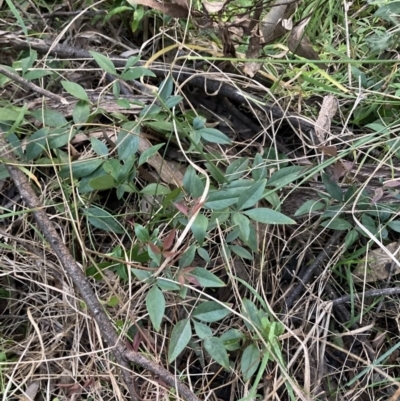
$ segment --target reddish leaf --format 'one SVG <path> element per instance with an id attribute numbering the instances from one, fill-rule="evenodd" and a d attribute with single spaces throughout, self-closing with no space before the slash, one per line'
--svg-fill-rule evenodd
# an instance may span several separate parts
<path id="1" fill-rule="evenodd" d="M 319 149 L 324 153 L 330 156 L 334 156 L 333 157 L 337 156 L 337 150 L 336 146 L 320 146 Z"/>
<path id="2" fill-rule="evenodd" d="M 197 268 L 195 267 L 185 267 L 187 268 L 183 269 L 183 274 L 185 275 L 191 272 L 195 269 Z"/>
<path id="3" fill-rule="evenodd" d="M 354 162 L 344 161 L 342 162 L 344 169 L 348 172 L 350 172 L 354 166 Z"/>
<path id="4" fill-rule="evenodd" d="M 387 181 L 384 183 L 384 187 L 386 187 L 391 188 L 400 186 L 400 180 L 398 179 L 394 179 L 396 180 L 391 180 Z"/>
<path id="5" fill-rule="evenodd" d="M 140 343 L 141 343 L 141 334 L 139 330 L 138 330 L 135 335 L 133 341 L 133 350 L 136 352 L 138 352 Z"/>
<path id="6" fill-rule="evenodd" d="M 340 161 L 338 161 L 334 164 L 333 168 L 333 172 L 332 177 L 331 177 L 333 181 L 338 182 L 339 178 L 340 178 L 345 174 L 345 170 Z"/>
<path id="7" fill-rule="evenodd" d="M 174 205 L 178 210 L 179 211 L 186 216 L 188 216 L 189 212 L 189 211 L 186 205 L 184 205 L 180 203 L 173 203 Z"/>
<path id="8" fill-rule="evenodd" d="M 177 278 L 178 278 L 178 282 L 183 286 L 185 283 L 185 277 L 181 274 L 179 274 Z"/>
<path id="9" fill-rule="evenodd" d="M 131 343 L 129 342 L 131 341 L 126 340 L 125 343 L 126 348 L 130 351 L 133 351 L 134 349 Z"/>
<path id="10" fill-rule="evenodd" d="M 163 251 L 162 254 L 165 258 L 174 257 L 179 254 L 178 253 L 178 252 L 167 251 Z"/>
<path id="11" fill-rule="evenodd" d="M 169 233 L 165 238 L 163 242 L 163 250 L 170 250 L 174 242 L 176 231 L 176 229 L 172 229 Z"/>
<path id="12" fill-rule="evenodd" d="M 148 243 L 148 244 L 151 249 L 152 250 L 154 254 L 160 254 L 162 253 L 159 247 L 151 242 Z"/>
<path id="13" fill-rule="evenodd" d="M 194 285 L 195 286 L 200 286 L 200 284 L 197 278 L 189 274 L 190 275 L 185 275 L 185 277 L 186 281 Z"/>
<path id="14" fill-rule="evenodd" d="M 192 206 L 191 213 L 189 214 L 193 215 L 194 214 L 203 206 L 204 202 L 196 201 L 196 202 L 193 207 Z"/>
<path id="15" fill-rule="evenodd" d="M 375 194 L 371 202 L 374 205 L 382 198 L 383 194 L 383 190 L 382 188 L 378 188 L 375 190 Z"/>

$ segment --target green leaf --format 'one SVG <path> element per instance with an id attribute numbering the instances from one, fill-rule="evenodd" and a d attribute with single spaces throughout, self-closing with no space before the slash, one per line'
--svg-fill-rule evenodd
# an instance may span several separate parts
<path id="1" fill-rule="evenodd" d="M 138 280 L 142 281 L 146 281 L 147 279 L 151 278 L 152 273 L 149 271 L 143 270 L 141 269 L 131 268 L 131 271 L 135 276 Z"/>
<path id="2" fill-rule="evenodd" d="M 20 61 L 22 69 L 23 77 L 27 80 L 26 74 L 28 70 L 29 69 L 33 67 L 34 63 L 37 59 L 37 53 L 36 51 L 31 49 L 29 53 L 29 57 L 27 57 L 21 60 Z"/>
<path id="3" fill-rule="evenodd" d="M 159 87 L 159 92 L 158 94 L 161 100 L 165 103 L 170 96 L 172 95 L 173 87 L 173 80 L 171 75 L 169 75 L 166 79 L 162 81 Z"/>
<path id="4" fill-rule="evenodd" d="M 29 141 L 26 147 L 26 157 L 28 161 L 33 160 L 40 156 L 46 149 L 46 143 L 47 143 L 46 139 L 49 133 L 49 129 L 46 127 L 37 131 L 29 137 Z"/>
<path id="5" fill-rule="evenodd" d="M 242 212 L 253 220 L 260 223 L 269 224 L 296 224 L 296 222 L 283 214 L 274 210 L 266 208 L 258 208 Z"/>
<path id="6" fill-rule="evenodd" d="M 180 103 L 183 99 L 183 97 L 178 95 L 174 96 L 170 96 L 165 103 L 165 107 L 166 107 L 169 109 L 171 109 Z"/>
<path id="7" fill-rule="evenodd" d="M 162 318 L 164 317 L 165 309 L 165 299 L 163 294 L 161 290 L 155 285 L 154 285 L 147 294 L 146 299 L 146 307 L 151 321 L 155 330 L 159 331 L 161 327 Z"/>
<path id="8" fill-rule="evenodd" d="M 260 363 L 261 357 L 261 352 L 255 344 L 251 344 L 246 347 L 243 353 L 241 360 L 241 372 L 243 376 L 243 379 L 245 382 L 251 379 L 254 374 L 257 370 Z"/>
<path id="9" fill-rule="evenodd" d="M 344 230 L 348 230 L 352 228 L 352 224 L 350 223 L 346 220 L 339 218 L 332 218 L 334 219 L 327 220 L 319 224 L 323 227 L 341 231 Z"/>
<path id="10" fill-rule="evenodd" d="M 70 94 L 80 100 L 87 102 L 89 102 L 89 99 L 87 94 L 85 90 L 82 86 L 77 83 L 68 81 L 61 81 L 61 83 L 65 90 Z"/>
<path id="11" fill-rule="evenodd" d="M 160 143 L 162 144 L 155 145 L 144 151 L 140 156 L 138 164 L 140 166 L 143 164 L 150 158 L 158 152 L 158 150 L 164 146 L 164 143 Z"/>
<path id="12" fill-rule="evenodd" d="M 357 188 L 356 185 L 351 185 L 347 190 L 344 196 L 344 202 L 349 202 L 357 192 Z"/>
<path id="13" fill-rule="evenodd" d="M 80 100 L 79 100 L 74 107 L 72 114 L 73 120 L 75 124 L 83 124 L 87 122 L 89 118 L 90 114 L 90 108 L 88 102 Z"/>
<path id="14" fill-rule="evenodd" d="M 337 183 L 331 180 L 330 176 L 326 173 L 322 173 L 322 180 L 325 187 L 325 188 L 331 197 L 340 202 L 342 202 L 343 198 L 343 194 L 341 189 Z"/>
<path id="15" fill-rule="evenodd" d="M 226 172 L 226 176 L 229 182 L 232 182 L 237 180 L 243 176 L 247 171 L 249 160 L 246 156 L 242 158 L 238 159 L 233 162 L 227 167 Z M 252 181 L 248 181 L 250 187 Z"/>
<path id="16" fill-rule="evenodd" d="M 201 214 L 198 214 L 191 227 L 191 230 L 195 238 L 200 246 L 202 246 L 205 237 L 207 232 L 208 222 L 208 221 L 207 217 Z"/>
<path id="17" fill-rule="evenodd" d="M 263 326 L 260 317 L 259 311 L 253 302 L 246 298 L 243 299 L 242 313 L 245 318 L 248 318 L 244 322 L 249 331 L 254 331 L 254 327 L 255 328 L 260 331 L 264 330 L 263 329 Z M 251 324 L 247 322 L 248 319 L 251 323 Z"/>
<path id="18" fill-rule="evenodd" d="M 229 358 L 223 342 L 220 338 L 212 337 L 207 337 L 204 341 L 204 347 L 209 355 L 219 364 L 223 367 L 228 370 L 230 369 L 229 362 Z"/>
<path id="19" fill-rule="evenodd" d="M 254 259 L 250 252 L 249 252 L 244 248 L 240 246 L 234 245 L 229 245 L 229 249 L 237 255 L 245 259 L 252 260 Z"/>
<path id="20" fill-rule="evenodd" d="M 196 172 L 194 168 L 190 165 L 189 165 L 186 170 L 183 179 L 183 185 L 186 192 L 191 195 L 193 194 L 193 181 L 196 176 Z"/>
<path id="21" fill-rule="evenodd" d="M 227 222 L 231 214 L 229 208 L 224 208 L 226 209 L 213 211 L 210 217 L 209 221 L 208 232 L 209 232 L 224 223 Z"/>
<path id="22" fill-rule="evenodd" d="M 225 175 L 219 167 L 218 167 L 213 163 L 205 163 L 205 166 L 208 172 L 217 182 L 221 184 L 226 182 L 227 180 L 226 176 Z"/>
<path id="23" fill-rule="evenodd" d="M 263 198 L 263 195 L 266 184 L 266 180 L 265 179 L 255 183 L 247 189 L 240 195 L 238 199 L 237 206 L 238 210 L 246 209 L 254 206 L 257 202 Z"/>
<path id="24" fill-rule="evenodd" d="M 101 141 L 97 138 L 93 137 L 91 139 L 91 143 L 93 151 L 98 155 L 101 156 L 107 156 L 108 154 L 108 147 Z"/>
<path id="25" fill-rule="evenodd" d="M 98 53 L 94 51 L 88 51 L 99 66 L 101 68 L 106 72 L 116 76 L 118 75 L 114 65 L 112 61 L 107 57 L 102 54 Z"/>
<path id="26" fill-rule="evenodd" d="M 221 335 L 220 338 L 223 341 L 225 349 L 228 351 L 233 351 L 237 350 L 241 348 L 240 343 L 240 341 L 245 339 L 246 338 L 244 334 L 240 331 L 237 329 L 229 329 L 229 330 Z"/>
<path id="27" fill-rule="evenodd" d="M 6 135 L 7 139 L 10 146 L 13 150 L 14 154 L 15 154 L 19 157 L 23 157 L 24 152 L 23 152 L 21 144 L 21 141 L 18 136 L 13 133 L 15 132 L 12 132 Z"/>
<path id="28" fill-rule="evenodd" d="M 177 323 L 172 331 L 168 353 L 168 360 L 170 364 L 175 360 L 188 344 L 192 336 L 192 333 L 189 319 L 183 319 Z"/>
<path id="29" fill-rule="evenodd" d="M 122 162 L 123 164 L 120 168 L 117 174 L 118 181 L 121 183 L 125 183 L 128 184 L 128 182 L 133 180 L 134 176 L 136 173 L 134 166 L 136 163 L 136 158 L 137 157 L 133 156 L 132 157 Z"/>
<path id="30" fill-rule="evenodd" d="M 214 210 L 221 210 L 226 208 L 236 203 L 241 190 L 235 189 L 230 189 L 228 190 L 220 190 L 210 191 L 209 195 L 206 202 L 204 206 L 207 208 Z"/>
<path id="31" fill-rule="evenodd" d="M 95 159 L 91 159 L 87 160 L 79 161 L 72 163 L 72 167 L 73 177 L 78 178 L 89 176 L 91 174 L 99 167 L 103 164 L 103 160 Z M 69 176 L 69 170 L 68 168 L 68 174 L 65 176 Z"/>
<path id="32" fill-rule="evenodd" d="M 112 84 L 112 89 L 114 97 L 114 98 L 118 99 L 120 95 L 120 91 L 121 89 L 120 84 L 118 80 L 115 80 Z"/>
<path id="33" fill-rule="evenodd" d="M 165 291 L 178 291 L 181 289 L 181 285 L 178 284 L 167 280 L 162 278 L 157 278 L 156 282 L 157 282 L 158 287 Z"/>
<path id="34" fill-rule="evenodd" d="M 225 238 L 225 242 L 228 244 L 234 241 L 239 237 L 240 233 L 240 231 L 238 227 L 236 225 L 233 230 L 229 232 L 227 236 Z"/>
<path id="35" fill-rule="evenodd" d="M 267 170 L 265 161 L 260 153 L 257 153 L 254 158 L 254 159 L 251 170 L 252 176 L 255 181 L 258 181 L 266 178 L 268 170 Z"/>
<path id="36" fill-rule="evenodd" d="M 197 251 L 198 255 L 205 261 L 208 263 L 211 260 L 209 255 L 207 251 L 203 248 L 198 248 Z"/>
<path id="37" fill-rule="evenodd" d="M 162 133 L 171 133 L 173 130 L 173 123 L 168 121 L 157 121 L 153 122 L 147 122 L 146 121 L 145 126 L 155 131 Z"/>
<path id="38" fill-rule="evenodd" d="M 193 127 L 195 130 L 199 130 L 203 128 L 205 126 L 206 120 L 204 117 L 200 116 L 196 116 L 193 120 L 193 124 L 192 122 Z"/>
<path id="39" fill-rule="evenodd" d="M 141 190 L 140 193 L 147 195 L 153 196 L 168 195 L 171 191 L 169 188 L 162 184 L 155 183 L 151 183 Z"/>
<path id="40" fill-rule="evenodd" d="M 230 138 L 229 138 L 219 130 L 212 128 L 203 128 L 199 130 L 197 130 L 197 131 L 205 141 L 207 141 L 211 143 L 221 144 L 225 144 L 229 145 L 233 143 L 232 142 Z"/>
<path id="41" fill-rule="evenodd" d="M 314 200 L 309 200 L 305 202 L 304 202 L 302 206 L 295 212 L 294 216 L 300 216 L 306 214 L 308 214 L 320 210 L 325 207 L 325 204 L 322 202 Z"/>
<path id="42" fill-rule="evenodd" d="M 162 109 L 161 108 L 161 107 L 155 104 L 151 104 L 145 106 L 140 113 L 140 117 L 147 117 L 145 118 L 156 116 L 158 117 L 158 113 L 159 115 Z"/>
<path id="43" fill-rule="evenodd" d="M 45 125 L 47 125 L 51 127 L 61 127 L 68 124 L 68 122 L 62 114 L 56 111 L 48 109 L 43 109 L 39 110 L 36 110 L 31 113 L 34 117 L 36 119 Z"/>
<path id="44" fill-rule="evenodd" d="M 213 301 L 205 301 L 196 307 L 193 313 L 193 317 L 205 322 L 209 323 L 218 321 L 223 319 L 231 313 L 227 308 Z"/>
<path id="45" fill-rule="evenodd" d="M 138 124 L 130 122 L 124 125 L 123 128 L 118 134 L 116 144 L 118 155 L 119 160 L 123 160 L 124 161 L 130 158 L 134 157 L 138 150 L 139 144 L 139 135 L 135 133 L 138 129 Z"/>
<path id="46" fill-rule="evenodd" d="M 148 244 L 147 251 L 151 259 L 156 265 L 156 266 L 160 266 L 161 262 L 162 254 L 157 252 L 158 251 L 153 250 L 153 248 L 149 245 Z"/>
<path id="47" fill-rule="evenodd" d="M 92 277 L 96 280 L 100 280 L 104 279 L 104 275 L 102 271 L 110 268 L 115 265 L 115 264 L 107 262 L 103 262 L 101 263 L 97 263 L 94 265 L 89 266 L 85 271 L 85 275 L 88 277 Z"/>
<path id="48" fill-rule="evenodd" d="M 398 220 L 394 220 L 388 223 L 388 227 L 392 229 L 394 231 L 400 233 L 400 221 Z"/>
<path id="49" fill-rule="evenodd" d="M 302 166 L 292 166 L 288 167 L 282 168 L 274 173 L 268 181 L 268 187 L 272 186 L 277 187 L 282 187 L 294 181 L 299 178 L 301 172 L 306 169 Z"/>
<path id="50" fill-rule="evenodd" d="M 14 107 L 13 108 L 9 107 L 5 107 L 7 108 L 0 108 L 0 121 L 4 122 L 5 121 L 16 121 L 18 118 L 20 114 L 20 110 Z"/>
<path id="51" fill-rule="evenodd" d="M 83 209 L 83 213 L 86 217 L 91 225 L 95 227 L 103 230 L 108 232 L 112 232 L 118 234 L 123 234 L 125 231 L 122 225 L 108 212 L 98 207 L 90 207 L 86 209 Z"/>
<path id="52" fill-rule="evenodd" d="M 132 12 L 132 7 L 126 6 L 119 6 L 115 7 L 111 8 L 113 9 L 108 10 L 107 14 L 104 19 L 104 22 L 107 22 L 115 15 L 125 12 L 125 11 Z"/>
<path id="53" fill-rule="evenodd" d="M 8 176 L 10 176 L 8 171 L 5 165 L 4 164 L 0 164 L 0 180 L 4 180 L 8 178 L 10 177 Z"/>
<path id="54" fill-rule="evenodd" d="M 131 80 L 136 80 L 142 77 L 147 77 L 145 76 L 152 77 L 156 77 L 156 76 L 152 71 L 147 69 L 143 67 L 133 67 L 128 70 L 122 73 L 121 78 L 126 81 Z"/>
<path id="55" fill-rule="evenodd" d="M 135 11 L 133 12 L 133 16 L 130 27 L 132 33 L 135 33 L 139 27 L 142 20 L 145 14 L 145 10 L 143 6 L 137 5 Z"/>
<path id="56" fill-rule="evenodd" d="M 52 75 L 52 72 L 47 70 L 44 70 L 36 69 L 34 70 L 28 71 L 25 75 L 24 73 L 24 77 L 27 81 L 31 81 L 42 78 L 46 76 Z"/>
<path id="57" fill-rule="evenodd" d="M 52 129 L 47 137 L 48 144 L 50 149 L 56 149 L 66 145 L 72 138 L 76 135 L 77 131 L 63 128 L 54 128 L 56 129 Z"/>
<path id="58" fill-rule="evenodd" d="M 304 202 L 296 211 L 295 216 L 302 216 L 303 214 L 307 214 L 318 211 L 325 207 L 325 203 L 311 199 L 309 200 Z"/>
<path id="59" fill-rule="evenodd" d="M 150 237 L 149 233 L 146 228 L 141 225 L 137 223 L 136 222 L 134 226 L 135 228 L 135 234 L 138 240 L 144 242 L 148 242 L 150 241 Z"/>
<path id="60" fill-rule="evenodd" d="M 117 185 L 113 177 L 109 175 L 105 175 L 103 176 L 95 177 L 89 181 L 89 185 L 95 190 L 104 190 L 113 188 Z"/>
<path id="61" fill-rule="evenodd" d="M 108 159 L 103 163 L 103 167 L 104 171 L 108 173 L 110 175 L 117 181 L 119 181 L 119 174 L 122 168 L 121 164 L 118 160 L 114 159 Z"/>
<path id="62" fill-rule="evenodd" d="M 258 238 L 256 230 L 254 224 L 250 224 L 250 232 L 248 240 L 246 242 L 245 240 L 241 238 L 245 243 L 245 245 L 249 247 L 254 253 L 258 253 L 259 249 L 258 248 Z"/>
<path id="63" fill-rule="evenodd" d="M 352 229 L 354 230 L 350 230 L 346 235 L 345 240 L 345 246 L 346 250 L 355 243 L 355 242 L 359 237 L 359 233 L 356 231 L 358 230 Z"/>
<path id="64" fill-rule="evenodd" d="M 190 247 L 186 249 L 186 250 L 180 258 L 178 264 L 179 264 L 179 268 L 183 269 L 183 268 L 187 267 L 192 264 L 193 261 L 195 256 L 196 248 L 194 245 L 191 245 Z"/>
<path id="65" fill-rule="evenodd" d="M 250 231 L 250 227 L 251 223 L 249 219 L 241 213 L 235 212 L 236 213 L 232 213 L 232 220 L 233 224 L 237 226 L 239 229 L 241 238 L 245 241 L 249 240 Z"/>
<path id="66" fill-rule="evenodd" d="M 212 335 L 212 330 L 206 325 L 195 320 L 192 320 L 196 334 L 199 338 L 203 340 L 208 337 L 211 337 Z"/>
<path id="67" fill-rule="evenodd" d="M 118 305 L 119 303 L 119 297 L 115 296 L 111 296 L 109 300 L 107 302 L 107 306 L 112 307 L 114 307 Z"/>
<path id="68" fill-rule="evenodd" d="M 192 186 L 192 190 L 191 195 L 195 198 L 200 198 L 204 192 L 205 186 L 204 182 L 199 176 L 195 175 L 193 179 Z"/>
<path id="69" fill-rule="evenodd" d="M 361 217 L 361 221 L 364 226 L 374 235 L 377 233 L 377 228 L 375 220 L 371 217 L 369 216 L 365 213 L 363 213 Z"/>
<path id="70" fill-rule="evenodd" d="M 196 278 L 199 283 L 202 287 L 214 288 L 223 287 L 225 286 L 225 283 L 221 280 L 215 275 L 209 271 L 205 269 L 200 267 L 197 267 L 191 271 L 190 275 Z"/>

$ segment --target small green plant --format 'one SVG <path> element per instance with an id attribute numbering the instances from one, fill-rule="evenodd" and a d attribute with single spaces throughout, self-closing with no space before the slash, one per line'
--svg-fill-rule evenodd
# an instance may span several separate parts
<path id="1" fill-rule="evenodd" d="M 321 221 L 319 226 L 335 230 L 348 231 L 345 240 L 346 249 L 354 244 L 361 235 L 369 239 L 373 236 L 380 240 L 387 240 L 391 229 L 398 234 L 400 229 L 400 221 L 393 219 L 398 214 L 400 207 L 397 203 L 388 204 L 379 202 L 381 195 L 377 194 L 376 198 L 373 199 L 365 193 L 360 193 L 355 185 L 349 186 L 345 191 L 325 173 L 322 173 L 322 180 L 328 196 L 321 196 L 321 201 L 308 200 L 296 211 L 295 216 L 300 216 L 319 211 Z M 361 223 L 361 226 L 355 225 L 353 217 L 351 213 L 353 209 L 357 212 L 357 217 Z M 395 197 L 398 194 L 389 187 L 384 188 Z"/>

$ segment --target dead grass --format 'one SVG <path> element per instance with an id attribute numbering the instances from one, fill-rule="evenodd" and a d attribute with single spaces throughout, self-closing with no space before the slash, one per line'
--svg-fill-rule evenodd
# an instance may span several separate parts
<path id="1" fill-rule="evenodd" d="M 185 217 L 164 198 L 153 198 L 151 206 L 139 191 L 152 181 L 176 188 L 176 176 L 172 179 L 162 175 L 166 171 L 179 171 L 181 177 L 190 164 L 203 168 L 199 173 L 216 185 L 210 162 L 223 170 L 240 157 L 250 158 L 270 147 L 276 153 L 261 166 L 269 169 L 268 178 L 285 166 L 305 166 L 300 179 L 272 189 L 264 204 L 271 208 L 282 202 L 282 213 L 292 216 L 306 199 L 318 200 L 317 191 L 333 204 L 331 196 L 321 182 L 321 171 L 330 171 L 342 189 L 356 183 L 358 198 L 364 189 L 384 205 L 398 205 L 398 195 L 387 191 L 378 199 L 377 191 L 383 182 L 398 179 L 397 122 L 395 108 L 398 97 L 394 85 L 397 72 L 393 66 L 389 79 L 379 63 L 359 67 L 371 84 L 363 88 L 350 65 L 338 62 L 338 55 L 348 54 L 357 62 L 370 53 L 363 47 L 350 55 L 352 35 L 346 30 L 336 31 L 329 46 L 340 50 L 323 55 L 335 62 L 328 73 L 307 64 L 300 66 L 295 55 L 282 54 L 282 45 L 269 45 L 270 63 L 253 79 L 241 74 L 243 64 L 224 52 L 207 29 L 192 29 L 179 20 L 159 30 L 160 18 L 152 17 L 132 36 L 124 13 L 103 25 L 90 18 L 83 21 L 69 16 L 45 19 L 46 28 L 56 40 L 50 45 L 35 38 L 30 43 L 40 54 L 29 71 L 37 71 L 55 55 L 50 48 L 57 45 L 58 62 L 50 65 L 53 77 L 33 81 L 37 85 L 67 100 L 66 106 L 36 99 L 38 95 L 21 83 L 1 81 L 3 107 L 28 105 L 29 110 L 55 109 L 71 121 L 73 113 L 72 101 L 59 85 L 60 78 L 80 83 L 104 111 L 81 129 L 70 145 L 61 147 L 68 160 L 43 157 L 23 164 L 26 172 L 55 228 L 83 271 L 93 268 L 103 275 L 86 277 L 126 350 L 138 352 L 186 383 L 192 392 L 203 400 L 253 400 L 256 394 L 262 400 L 397 400 L 398 388 L 398 323 L 399 304 L 397 296 L 352 301 L 339 307 L 329 302 L 338 296 L 397 285 L 393 274 L 384 282 L 354 284 L 352 272 L 359 261 L 368 258 L 369 247 L 384 246 L 398 237 L 390 229 L 386 238 L 379 232 L 374 243 L 362 236 L 346 249 L 343 235 L 329 254 L 326 244 L 336 231 L 321 227 L 322 211 L 296 219 L 296 226 L 257 225 L 259 253 L 250 261 L 226 252 L 224 244 L 233 227 L 223 222 L 208 232 L 204 247 L 212 259 L 208 264 L 198 256 L 192 265 L 205 267 L 225 282 L 226 287 L 209 290 L 186 282 L 187 294 L 183 297 L 176 291 L 164 291 L 166 311 L 160 332 L 153 330 L 146 305 L 146 296 L 151 285 L 138 280 L 129 268 L 152 269 L 150 261 L 139 262 L 131 254 L 140 242 L 132 229 L 135 222 L 144 225 L 162 242 L 172 227 L 177 227 L 180 250 L 196 243 L 189 229 L 186 233 L 179 220 Z M 125 400 L 128 396 L 113 350 L 105 343 L 102 331 L 51 247 L 37 227 L 10 179 L 2 181 L 2 203 L 0 263 L 0 356 L 0 390 L 4 400 Z M 79 193 L 77 182 L 61 176 L 59 167 L 77 158 L 100 159 L 92 150 L 91 133 L 108 146 L 116 140 L 119 128 L 127 121 L 142 121 L 141 138 L 151 145 L 168 141 L 165 153 L 158 153 L 163 163 L 144 163 L 133 181 L 138 191 L 117 199 L 115 190 Z M 119 106 L 112 95 L 113 85 L 99 67 L 75 59 L 81 53 L 62 53 L 68 33 L 72 51 L 95 48 L 100 53 L 113 55 L 116 67 L 120 53 L 128 49 L 141 50 L 146 67 L 153 69 L 157 77 L 134 83 L 134 91 L 119 98 L 137 100 L 148 106 L 157 101 L 151 93 L 166 72 L 173 71 L 177 93 L 184 98 L 184 105 L 164 114 L 158 123 L 170 122 L 174 128 L 168 135 L 147 125 L 140 108 Z M 231 371 L 224 370 L 207 352 L 196 334 L 181 355 L 171 364 L 167 364 L 172 329 L 178 321 L 190 317 L 197 305 L 209 299 L 225 304 L 232 313 L 223 320 L 209 325 L 217 338 L 234 328 L 244 334 L 239 348 L 229 352 Z M 259 307 L 264 303 L 270 316 L 284 324 L 285 332 L 280 338 L 284 363 L 270 359 L 259 378 L 244 382 L 240 364 L 243 349 L 251 342 L 270 350 L 270 342 L 248 329 L 242 307 L 245 298 L 253 300 Z M 188 152 L 183 114 L 191 109 L 203 113 L 214 125 L 235 140 L 232 146 L 209 144 L 199 151 Z M 143 365 L 130 364 L 140 400 L 180 399 L 175 389 Z M 110 211 L 127 228 L 124 235 L 111 233 L 88 224 L 81 209 L 96 204 Z M 27 42 L 1 20 L 1 29 L 8 32 L 0 41 L 6 47 L 9 64 L 27 56 Z M 338 110 L 318 137 L 309 131 L 320 114 L 321 94 L 334 93 Z M 284 307 L 300 276 L 321 255 L 328 255 L 290 308 Z M 372 229 L 362 218 L 363 209 L 344 205 L 326 215 L 331 219 L 343 211 L 355 227 Z M 28 115 L 18 132 L 28 142 L 27 132 L 35 132 L 41 124 Z M 171 257 L 159 271 L 160 277 L 176 282 L 178 277 L 167 273 L 179 263 Z M 177 200 L 196 210 L 197 201 L 183 195 Z M 352 10 L 352 29 L 362 24 L 357 18 L 361 10 Z M 318 33 L 318 21 L 312 19 L 309 35 Z M 251 177 L 253 167 L 249 167 L 242 179 Z M 296 16 L 303 17 L 308 7 L 302 7 Z M 380 90 L 373 87 L 381 78 L 384 82 Z M 319 42 L 327 42 L 329 28 Z M 370 216 L 376 204 L 369 202 Z M 223 105 L 222 93 L 231 106 Z M 394 210 L 391 219 L 395 221 L 399 213 Z M 5 11 L 7 18 L 15 18 L 11 12 Z M 118 149 L 111 150 L 110 157 L 117 155 Z M 378 225 L 382 216 L 373 217 Z M 287 153 L 279 160 L 277 153 Z M 388 105 L 376 108 L 378 102 Z M 234 244 L 244 245 L 238 238 Z"/>

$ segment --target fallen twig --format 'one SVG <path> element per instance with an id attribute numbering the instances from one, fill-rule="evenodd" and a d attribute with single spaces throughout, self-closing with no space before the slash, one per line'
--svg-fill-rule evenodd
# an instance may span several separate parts
<path id="1" fill-rule="evenodd" d="M 61 264 L 77 288 L 79 292 L 98 325 L 100 331 L 106 342 L 112 349 L 116 360 L 121 369 L 122 376 L 133 401 L 140 401 L 132 376 L 132 370 L 127 359 L 128 359 L 149 370 L 159 375 L 163 381 L 175 387 L 186 401 L 200 401 L 186 386 L 175 379 L 174 375 L 150 361 L 138 353 L 132 351 L 128 353 L 125 347 L 121 342 L 112 324 L 108 318 L 83 272 L 74 259 L 57 232 L 46 213 L 36 194 L 24 174 L 18 167 L 18 162 L 12 153 L 12 149 L 4 139 L 4 133 L 0 131 L 0 155 L 5 163 L 12 179 L 25 202 L 32 211 L 34 217 L 38 225 L 44 236 L 57 256 Z"/>
<path id="2" fill-rule="evenodd" d="M 19 84 L 28 89 L 32 90 L 32 91 L 49 98 L 67 105 L 67 100 L 62 97 L 51 92 L 38 86 L 33 83 L 10 71 L 3 66 L 0 66 L 0 73 L 6 76 L 12 80 L 19 83 Z"/>
<path id="3" fill-rule="evenodd" d="M 372 289 L 364 292 L 358 293 L 351 295 L 345 295 L 338 298 L 334 299 L 331 301 L 334 306 L 346 303 L 352 300 L 352 299 L 357 300 L 364 298 L 368 298 L 384 296 L 388 296 L 398 294 L 400 294 L 400 287 L 396 287 L 394 288 Z"/>

